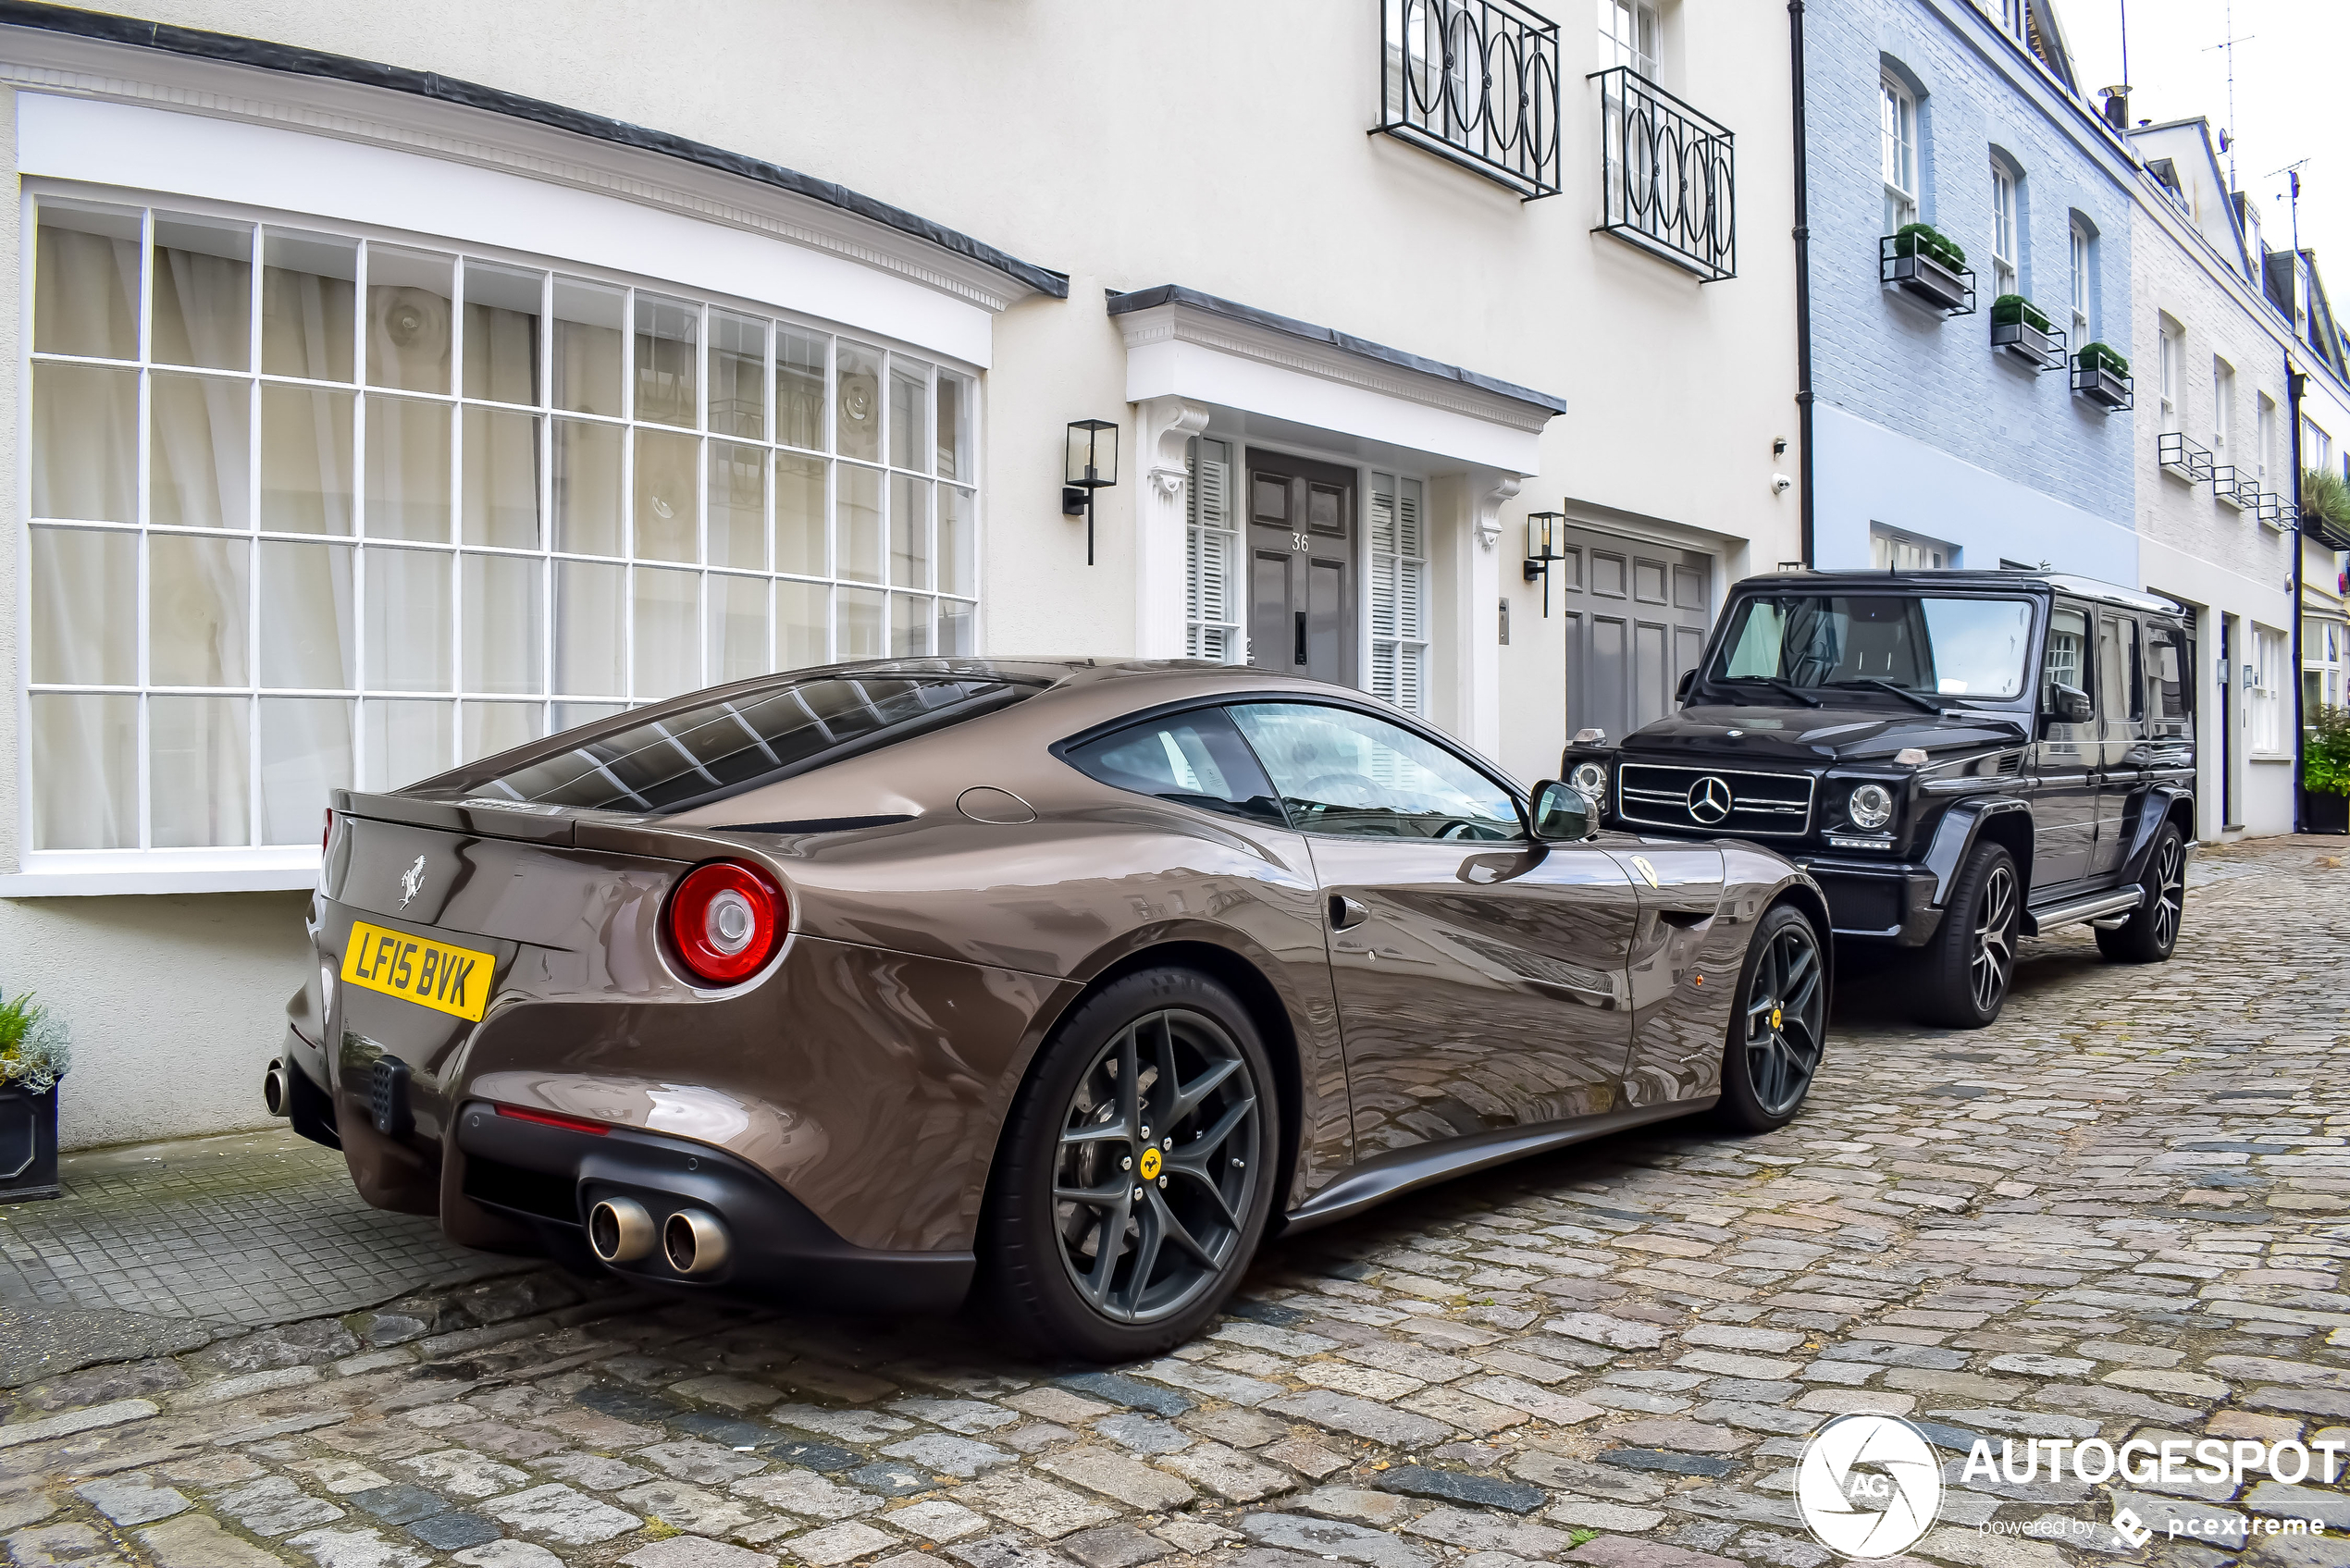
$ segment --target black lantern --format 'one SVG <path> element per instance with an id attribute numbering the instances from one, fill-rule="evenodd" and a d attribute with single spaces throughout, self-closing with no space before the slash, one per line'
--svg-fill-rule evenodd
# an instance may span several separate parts
<path id="1" fill-rule="evenodd" d="M 1119 426 L 1114 422 L 1096 419 L 1071 421 L 1066 431 L 1064 514 L 1073 516 L 1082 512 L 1087 520 L 1088 565 L 1095 563 L 1094 492 L 1100 488 L 1116 486 L 1117 478 Z"/>
<path id="2" fill-rule="evenodd" d="M 1544 617 L 1550 615 L 1550 564 L 1564 558 L 1564 513 L 1555 511 L 1529 513 L 1527 519 L 1527 549 L 1523 572 L 1524 579 L 1530 582 L 1539 576 L 1544 584 Z"/>

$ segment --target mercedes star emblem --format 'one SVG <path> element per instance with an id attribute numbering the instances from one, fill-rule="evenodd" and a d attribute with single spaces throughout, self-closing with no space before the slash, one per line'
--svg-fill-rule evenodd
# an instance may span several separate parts
<path id="1" fill-rule="evenodd" d="M 1734 800 L 1730 786 L 1719 776 L 1707 775 L 1695 782 L 1688 791 L 1687 805 L 1691 818 L 1701 824 L 1713 825 L 1725 821 L 1732 810 Z"/>
<path id="2" fill-rule="evenodd" d="M 404 871 L 400 880 L 402 896 L 400 902 L 401 907 L 405 908 L 421 890 L 425 876 L 426 858 L 420 854 L 412 865 Z M 1694 814 L 1696 807 L 1691 808 Z"/>

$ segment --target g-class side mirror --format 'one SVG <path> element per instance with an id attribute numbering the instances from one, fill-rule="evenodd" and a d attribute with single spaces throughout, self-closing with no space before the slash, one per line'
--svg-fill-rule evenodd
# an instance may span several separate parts
<path id="1" fill-rule="evenodd" d="M 1590 798 L 1565 783 L 1556 780 L 1539 783 L 1532 791 L 1530 814 L 1536 839 L 1550 842 L 1582 842 L 1597 835 L 1597 808 Z"/>
<path id="2" fill-rule="evenodd" d="M 2084 690 L 2057 683 L 2051 689 L 2047 716 L 2050 721 L 2070 724 L 2086 723 L 2094 718 L 2094 707 L 2091 698 Z"/>
<path id="3" fill-rule="evenodd" d="M 1676 702 L 1686 705 L 1694 684 L 1697 670 L 1693 667 L 1680 675 L 1676 687 Z"/>

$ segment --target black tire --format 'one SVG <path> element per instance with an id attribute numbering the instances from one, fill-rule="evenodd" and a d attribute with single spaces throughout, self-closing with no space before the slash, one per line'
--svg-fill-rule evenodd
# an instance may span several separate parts
<path id="1" fill-rule="evenodd" d="M 2096 936 L 2100 951 L 2109 961 L 2153 964 L 2170 959 L 2175 948 L 2183 918 L 2186 857 L 2184 839 L 2174 821 L 2166 821 L 2155 835 L 2140 883 L 2144 893 L 2140 906 L 2118 929 L 2096 929 Z"/>
<path id="2" fill-rule="evenodd" d="M 1209 1321 L 1241 1279 L 1262 1237 L 1276 1190 L 1280 1119 L 1273 1076 L 1257 1030 L 1246 1008 L 1219 983 L 1193 970 L 1162 968 L 1122 977 L 1080 1003 L 1039 1052 L 1007 1123 L 982 1220 L 974 1306 L 1033 1352 L 1046 1358 L 1119 1362 L 1160 1354 L 1187 1340 Z"/>
<path id="3" fill-rule="evenodd" d="M 1826 956 L 1819 931 L 1799 908 L 1783 903 L 1766 912 L 1750 943 L 1725 1043 L 1717 1119 L 1734 1131 L 1762 1133 L 1785 1126 L 1800 1110 L 1824 1055 L 1829 1003 Z"/>
<path id="4" fill-rule="evenodd" d="M 1920 952 L 1918 1019 L 1927 1024 L 1958 1029 L 1985 1028 L 1997 1019 L 2011 987 L 2023 895 L 2022 883 L 2012 857 L 2005 847 L 1995 843 L 1978 845 L 1955 883 L 1940 927 Z"/>

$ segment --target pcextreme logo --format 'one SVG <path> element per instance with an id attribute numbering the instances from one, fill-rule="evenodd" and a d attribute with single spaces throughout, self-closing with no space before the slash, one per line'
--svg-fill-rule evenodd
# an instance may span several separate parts
<path id="1" fill-rule="evenodd" d="M 1938 1456 L 1923 1433 L 1907 1422 L 1892 1415 L 1861 1413 L 1837 1417 L 1819 1429 L 1807 1444 L 1798 1466 L 1797 1502 L 1806 1525 L 1821 1543 L 1844 1557 L 1863 1560 L 1889 1558 L 1905 1551 L 1937 1520 L 1944 1488 Z"/>

